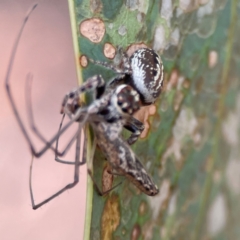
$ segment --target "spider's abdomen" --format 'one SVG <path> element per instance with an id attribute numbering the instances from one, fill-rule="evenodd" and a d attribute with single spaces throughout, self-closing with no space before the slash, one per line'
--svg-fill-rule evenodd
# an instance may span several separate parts
<path id="1" fill-rule="evenodd" d="M 151 49 L 147 48 L 142 48 L 134 52 L 130 59 L 130 61 L 132 72 L 132 79 L 134 87 L 139 93 L 144 105 L 147 105 L 152 103 L 157 99 L 160 94 L 163 83 L 163 65 L 161 59 L 155 51 Z"/>

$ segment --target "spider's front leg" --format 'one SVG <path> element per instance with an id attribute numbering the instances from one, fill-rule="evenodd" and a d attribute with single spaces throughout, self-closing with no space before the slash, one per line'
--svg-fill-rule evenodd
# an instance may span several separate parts
<path id="1" fill-rule="evenodd" d="M 128 130 L 132 132 L 131 136 L 127 139 L 128 144 L 131 145 L 135 143 L 136 142 L 143 131 L 145 127 L 143 123 L 132 116 L 129 116 L 129 118 L 127 118 L 126 123 L 125 122 L 124 127 Z"/>
<path id="2" fill-rule="evenodd" d="M 76 89 L 67 94 L 64 99 L 62 104 L 61 113 L 67 114 L 71 120 L 63 129 L 60 128 L 57 135 L 56 135 L 48 142 L 43 135 L 42 135 L 36 126 L 33 114 L 31 100 L 31 83 L 33 78 L 32 74 L 28 74 L 26 83 L 26 97 L 28 116 L 31 128 L 33 132 L 42 142 L 46 144 L 46 145 L 38 154 L 32 146 L 32 144 L 30 141 L 31 150 L 35 156 L 42 155 L 49 147 L 59 156 L 63 156 L 70 147 L 76 138 L 79 132 L 80 131 L 76 132 L 62 152 L 60 152 L 51 146 L 53 142 L 57 140 L 65 130 L 63 130 L 69 127 L 73 122 L 78 121 L 84 124 L 88 116 L 85 114 L 85 110 L 81 108 L 79 100 L 79 94 L 86 92 L 95 90 L 99 92 L 101 91 L 104 92 L 105 87 L 105 83 L 101 75 L 97 75 L 90 78 L 80 86 Z M 72 102 L 69 104 L 67 99 L 72 99 Z M 62 125 L 62 121 L 61 123 L 60 125 Z"/>
<path id="3" fill-rule="evenodd" d="M 74 164 L 74 172 L 73 181 L 53 194 L 52 195 L 41 202 L 37 204 L 36 204 L 34 200 L 34 196 L 32 186 L 32 171 L 34 158 L 32 158 L 31 165 L 30 165 L 29 184 L 30 194 L 31 198 L 32 208 L 35 210 L 47 203 L 67 190 L 73 188 L 79 181 L 79 168 L 80 166 L 85 164 L 86 162 L 86 151 L 87 141 L 85 138 L 83 145 L 83 156 L 82 161 L 80 161 L 80 157 L 81 139 L 81 134 L 78 134 L 76 138 L 76 144 L 75 157 L 75 161 L 71 164 Z M 81 123 L 79 123 L 79 131 L 83 130 L 82 129 Z M 65 163 L 67 162 L 62 161 Z"/>
<path id="4" fill-rule="evenodd" d="M 82 85 L 66 94 L 63 100 L 61 110 L 60 112 L 63 113 L 67 114 L 71 119 L 72 117 L 72 113 L 73 115 L 80 106 L 81 108 L 79 101 L 79 95 L 85 93 L 85 92 L 96 91 L 96 97 L 99 97 L 104 93 L 105 89 L 105 82 L 101 75 L 96 75 L 92 77 L 87 79 Z M 69 104 L 68 105 L 68 100 L 72 98 L 72 102 Z"/>
<path id="5" fill-rule="evenodd" d="M 118 65 L 115 65 L 108 62 L 100 61 L 89 58 L 88 59 L 90 62 L 96 65 L 102 66 L 108 69 L 110 69 L 114 71 L 115 73 L 122 74 L 131 74 L 132 72 L 129 58 L 126 53 L 127 52 L 124 52 L 122 48 L 120 48 L 117 50 L 120 56 L 121 61 L 120 62 Z"/>

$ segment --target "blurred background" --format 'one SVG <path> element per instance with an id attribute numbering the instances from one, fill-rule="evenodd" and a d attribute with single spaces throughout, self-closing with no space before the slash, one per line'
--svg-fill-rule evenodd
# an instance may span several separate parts
<path id="1" fill-rule="evenodd" d="M 0 0 L 0 79 L 1 83 L 0 92 L 1 111 L 0 118 L 0 225 L 0 238 L 9 240 L 14 239 L 69 239 L 73 240 L 82 238 L 84 226 L 86 178 L 86 166 L 80 167 L 80 182 L 77 186 L 51 201 L 37 210 L 32 210 L 28 184 L 31 155 L 28 145 L 21 132 L 7 98 L 4 81 L 12 47 L 27 11 L 35 2 L 30 0 Z M 66 0 L 52 1 L 43 0 L 38 2 L 38 6 L 32 14 L 24 30 L 16 56 L 10 80 L 15 101 L 25 124 L 28 124 L 25 101 L 25 80 L 28 72 L 32 72 L 34 77 L 32 88 L 32 102 L 36 124 L 47 139 L 57 132 L 61 118 L 59 113 L 61 102 L 65 93 L 77 86 L 76 74 L 69 16 L 68 5 Z M 43 200 L 73 180 L 73 166 L 68 166 L 54 162 L 54 154 L 50 151 L 40 158 L 35 160 L 33 170 L 33 187 L 36 204 Z M 38 150 L 44 145 L 31 135 L 35 145 Z M 66 158 L 74 161 L 74 147 Z M 65 135 L 61 140 L 62 145 L 70 137 Z"/>

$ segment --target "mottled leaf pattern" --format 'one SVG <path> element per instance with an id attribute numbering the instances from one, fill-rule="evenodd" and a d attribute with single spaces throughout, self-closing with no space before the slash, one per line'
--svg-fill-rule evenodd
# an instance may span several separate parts
<path id="1" fill-rule="evenodd" d="M 100 197 L 93 189 L 93 198 L 88 198 L 88 220 L 85 229 L 90 229 L 90 239 L 220 239 L 238 239 L 240 234 L 238 223 L 240 214 L 239 200 L 240 190 L 240 156 L 239 152 L 240 112 L 240 45 L 239 41 L 240 19 L 240 6 L 238 0 L 208 0 L 190 1 L 184 0 L 176 1 L 162 0 L 136 1 L 132 0 L 122 1 L 98 0 L 93 1 L 83 0 L 74 2 L 74 10 L 71 15 L 76 17 L 78 44 L 81 53 L 94 59 L 108 61 L 103 55 L 104 43 L 111 43 L 115 48 L 119 46 L 125 48 L 134 43 L 144 43 L 155 50 L 161 55 L 165 69 L 165 79 L 164 88 L 160 98 L 156 103 L 157 111 L 150 119 L 150 130 L 147 137 L 139 141 L 132 147 L 160 188 L 160 194 L 152 198 L 140 193 L 132 184 L 120 177 L 115 177 L 113 185 L 123 181 L 121 185 L 105 197 Z M 79 26 L 81 22 L 92 18 L 98 18 L 104 22 L 105 30 L 102 40 L 98 43 L 94 43 L 79 33 Z M 94 177 L 101 187 L 102 174 L 105 163 L 102 153 L 96 148 L 94 159 Z M 82 70 L 84 79 L 100 72 L 106 80 L 112 79 L 114 73 L 101 67 L 90 64 Z M 85 238 L 88 239 L 88 230 L 86 230 Z M 89 180 L 90 191 L 92 184 Z"/>

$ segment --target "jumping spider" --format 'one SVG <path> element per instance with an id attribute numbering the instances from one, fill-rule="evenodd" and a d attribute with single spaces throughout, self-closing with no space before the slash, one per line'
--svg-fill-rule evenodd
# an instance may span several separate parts
<path id="1" fill-rule="evenodd" d="M 95 64 L 103 66 L 112 70 L 117 73 L 117 76 L 108 84 L 108 88 L 113 89 L 122 84 L 130 85 L 133 89 L 137 91 L 140 97 L 141 105 L 145 106 L 154 103 L 159 96 L 160 95 L 163 83 L 163 65 L 160 57 L 153 49 L 147 48 L 140 48 L 133 53 L 131 57 L 128 57 L 127 54 L 120 49 L 121 61 L 119 66 L 115 66 L 108 63 L 95 60 L 89 58 L 89 61 Z M 125 123 L 124 127 L 132 132 L 131 138 L 127 139 L 130 145 L 136 142 L 138 138 L 141 134 L 144 129 L 144 124 L 132 116 L 129 116 Z"/>

